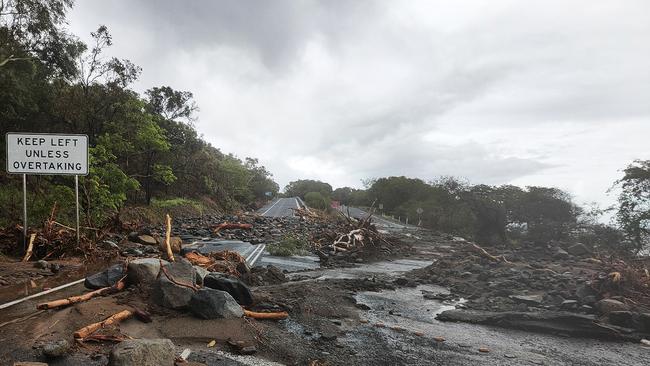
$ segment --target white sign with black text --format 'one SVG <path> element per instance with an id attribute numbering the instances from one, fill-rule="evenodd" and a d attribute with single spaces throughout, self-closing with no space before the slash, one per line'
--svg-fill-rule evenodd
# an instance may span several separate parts
<path id="1" fill-rule="evenodd" d="M 88 175 L 88 137 L 84 135 L 78 135 L 23 133 L 6 133 L 7 157 L 7 172 L 14 174 L 73 175 Z"/>

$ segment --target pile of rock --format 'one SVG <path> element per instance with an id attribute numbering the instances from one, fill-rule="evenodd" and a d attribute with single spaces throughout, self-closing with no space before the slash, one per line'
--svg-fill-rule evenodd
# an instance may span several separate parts
<path id="1" fill-rule="evenodd" d="M 199 266 L 194 266 L 184 258 L 178 257 L 174 263 L 155 258 L 141 258 L 130 261 L 127 266 L 123 263 L 115 264 L 104 271 L 87 277 L 85 283 L 87 288 L 96 289 L 115 285 L 121 279 L 125 277 L 128 285 L 137 286 L 149 293 L 151 301 L 156 305 L 175 310 L 188 310 L 196 316 L 204 319 L 227 318 L 235 318 L 243 316 L 242 306 L 247 306 L 253 303 L 252 293 L 248 287 L 238 279 L 228 277 L 223 274 L 215 272 L 209 272 Z"/>

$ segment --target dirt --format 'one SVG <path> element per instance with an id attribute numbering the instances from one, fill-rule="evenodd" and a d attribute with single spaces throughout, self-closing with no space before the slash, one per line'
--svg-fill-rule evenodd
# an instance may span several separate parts
<path id="1" fill-rule="evenodd" d="M 555 335 L 546 335 L 465 323 L 448 323 L 437 321 L 436 316 L 449 309 L 487 310 L 499 313 L 515 310 L 533 313 L 560 309 L 552 301 L 556 294 L 564 299 L 576 298 L 576 289 L 587 282 L 598 293 L 597 300 L 606 296 L 641 302 L 629 304 L 632 311 L 645 311 L 644 296 L 629 297 L 634 286 L 620 262 L 595 262 L 588 256 L 571 256 L 562 260 L 553 258 L 554 248 L 527 248 L 517 251 L 501 248 L 484 248 L 491 254 L 508 261 L 489 259 L 467 243 L 451 236 L 415 229 L 392 231 L 389 251 L 378 247 L 346 252 L 335 257 L 328 267 L 288 274 L 275 268 L 256 268 L 243 280 L 252 286 L 256 311 L 287 311 L 290 318 L 280 321 L 258 321 L 250 319 L 200 320 L 183 311 L 164 309 L 151 304 L 146 289 L 135 286 L 113 295 L 97 298 L 59 310 L 35 311 L 37 302 L 70 296 L 85 292 L 81 284 L 0 311 L 3 321 L 0 325 L 0 366 L 17 360 L 48 361 L 52 365 L 106 365 L 112 342 L 87 342 L 82 345 L 73 342 L 72 333 L 85 325 L 99 321 L 123 309 L 136 307 L 150 312 L 153 320 L 150 324 L 132 318 L 115 327 L 101 330 L 101 334 L 126 335 L 136 338 L 171 338 L 179 352 L 186 347 L 193 351 L 190 359 L 212 365 L 233 365 L 265 359 L 290 365 L 443 364 L 493 364 L 516 365 L 524 364 L 639 365 L 644 363 L 648 351 L 634 343 L 618 343 Z M 66 339 L 73 345 L 71 355 L 59 360 L 46 360 L 39 349 L 45 342 Z M 244 342 L 256 348 L 255 358 L 245 361 L 228 356 L 238 352 L 229 342 Z M 62 262 L 64 270 L 56 276 L 42 276 L 41 281 L 68 273 L 77 274 L 85 268 Z M 539 305 L 513 300 L 512 295 L 533 295 L 542 294 Z M 15 264 L 0 274 L 18 272 L 20 267 L 38 277 L 38 272 L 24 264 Z M 621 269 L 622 277 L 616 284 L 607 281 L 612 269 Z M 586 309 L 575 308 L 574 313 L 586 314 Z M 215 347 L 206 347 L 214 339 Z M 587 303 L 580 300 L 579 307 Z"/>

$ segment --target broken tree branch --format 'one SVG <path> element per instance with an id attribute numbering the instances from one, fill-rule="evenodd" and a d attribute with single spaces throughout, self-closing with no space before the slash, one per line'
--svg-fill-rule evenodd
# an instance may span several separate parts
<path id="1" fill-rule="evenodd" d="M 167 214 L 166 217 L 166 224 L 165 245 L 168 258 L 170 262 L 174 262 L 175 260 L 173 252 L 171 248 L 171 243 L 170 245 L 171 237 L 171 218 L 169 214 Z"/>
<path id="2" fill-rule="evenodd" d="M 30 258 L 32 256 L 33 250 L 33 245 L 36 234 L 34 233 L 30 235 L 30 238 L 27 250 L 24 257 L 23 256 L 22 262 L 27 262 Z"/>
<path id="3" fill-rule="evenodd" d="M 46 303 L 42 303 L 37 305 L 37 309 L 44 310 L 56 308 L 70 305 L 81 302 L 90 300 L 92 298 L 108 294 L 122 290 L 125 286 L 124 279 L 120 279 L 115 285 L 110 287 L 106 287 L 81 295 L 77 296 L 73 296 L 68 298 L 51 301 Z"/>
<path id="4" fill-rule="evenodd" d="M 286 319 L 288 317 L 288 313 L 284 311 L 280 312 L 255 312 L 244 309 L 244 316 L 255 319 L 278 320 Z"/>
<path id="5" fill-rule="evenodd" d="M 96 331 L 107 326 L 118 323 L 122 321 L 127 319 L 133 315 L 133 312 L 129 310 L 124 310 L 115 314 L 100 322 L 94 323 L 91 324 L 74 332 L 74 338 L 78 339 L 82 339 L 87 337 Z"/>
<path id="6" fill-rule="evenodd" d="M 494 256 L 490 254 L 484 249 L 476 244 L 472 243 L 471 242 L 472 247 L 477 251 L 483 256 L 495 262 L 502 262 L 510 264 L 512 262 L 510 262 L 503 256 L 501 256 L 501 258 Z"/>

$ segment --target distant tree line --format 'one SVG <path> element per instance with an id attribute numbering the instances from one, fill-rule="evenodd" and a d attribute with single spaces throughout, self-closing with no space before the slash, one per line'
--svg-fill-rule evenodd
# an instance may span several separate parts
<path id="1" fill-rule="evenodd" d="M 636 161 L 624 170 L 624 176 L 615 184 L 621 188 L 615 224 L 611 225 L 600 223 L 597 219 L 603 212 L 599 209 L 582 207 L 574 203 L 570 194 L 556 188 L 531 186 L 524 188 L 510 185 L 494 186 L 482 185 L 471 185 L 456 178 L 446 177 L 430 182 L 415 178 L 399 177 L 386 177 L 368 181 L 366 190 L 344 187 L 333 190 L 329 184 L 317 181 L 305 180 L 292 182 L 284 189 L 287 194 L 303 197 L 308 204 L 319 208 L 333 200 L 345 205 L 366 207 L 373 206 L 377 213 L 383 213 L 401 218 L 403 223 L 408 216 L 411 224 L 417 224 L 420 220 L 423 227 L 457 235 L 490 245 L 517 245 L 525 243 L 536 245 L 546 245 L 552 242 L 581 242 L 594 248 L 629 253 L 637 253 L 650 245 L 650 161 Z"/>
<path id="2" fill-rule="evenodd" d="M 277 193 L 279 189 L 270 172 L 255 159 L 247 158 L 243 161 L 232 155 L 223 153 L 200 137 L 193 125 L 198 109 L 191 92 L 175 90 L 168 86 L 154 87 L 140 95 L 129 88 L 138 78 L 142 69 L 127 60 L 107 57 L 103 54 L 113 41 L 107 28 L 101 25 L 92 35 L 92 43 L 88 46 L 63 29 L 66 12 L 72 5 L 72 0 L 5 0 L 0 3 L 0 117 L 1 129 L 0 164 L 6 165 L 5 132 L 47 132 L 88 134 L 90 146 L 90 174 L 80 179 L 84 219 L 89 224 L 98 223 L 127 203 L 150 203 L 153 197 L 191 197 L 208 196 L 224 208 L 246 205 L 265 198 L 266 192 Z M 55 200 L 62 209 L 72 205 L 72 180 L 66 177 L 40 176 L 30 178 L 30 195 L 38 197 L 30 204 L 30 209 L 41 213 L 50 209 Z M 17 205 L 21 197 L 19 180 L 3 172 L 0 176 L 0 204 L 4 209 L 0 215 L 5 223 L 20 217 Z"/>

